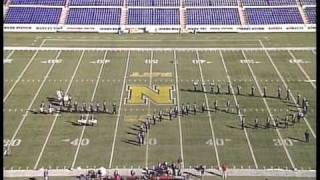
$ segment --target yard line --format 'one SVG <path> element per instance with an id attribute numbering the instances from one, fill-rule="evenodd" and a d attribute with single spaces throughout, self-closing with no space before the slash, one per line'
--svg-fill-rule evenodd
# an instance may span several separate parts
<path id="1" fill-rule="evenodd" d="M 153 51 L 151 51 L 150 65 L 149 76 L 149 88 L 153 89 L 152 88 L 152 71 L 153 65 L 152 67 L 153 62 L 152 64 L 153 56 Z M 146 140 L 147 141 L 146 146 L 146 158 L 145 167 L 148 168 L 148 159 L 149 143 L 149 134 L 150 130 L 149 132 L 148 130 Z M 150 115 L 150 98 L 148 101 L 148 115 Z"/>
<path id="2" fill-rule="evenodd" d="M 71 168 L 73 169 L 78 156 L 79 151 L 83 137 L 85 129 L 86 129 L 86 124 L 84 127 L 83 125 L 82 131 L 80 136 L 78 145 L 77 146 L 76 152 L 74 156 L 74 159 L 72 163 Z M 104 64 L 103 62 L 100 68 L 100 70 L 98 74 L 96 82 L 93 93 L 91 98 L 91 102 L 93 102 L 96 92 L 98 85 L 100 81 L 101 76 L 105 62 Z M 107 53 L 109 51 L 105 51 L 105 53 L 103 59 L 104 60 L 106 59 Z M 86 121 L 89 117 L 89 113 L 87 113 Z"/>
<path id="3" fill-rule="evenodd" d="M 314 55 L 316 55 L 316 51 L 314 49 L 312 50 L 311 50 Z"/>
<path id="4" fill-rule="evenodd" d="M 225 71 L 227 75 L 228 82 L 230 83 L 231 89 L 236 105 L 238 105 L 238 102 L 234 92 L 234 89 L 233 88 L 231 79 L 226 66 L 223 55 L 221 51 L 219 51 L 224 68 Z M 253 160 L 255 165 L 255 168 L 258 169 L 258 167 L 255 156 L 253 150 L 246 128 L 244 126 L 244 131 L 248 144 L 251 154 Z M 243 116 L 239 110 L 239 115 L 240 119 L 242 119 L 242 115 Z"/>
<path id="5" fill-rule="evenodd" d="M 297 64 L 297 65 L 301 71 L 309 81 L 313 88 L 316 89 L 316 86 L 313 82 L 309 76 L 302 67 L 299 63 L 294 63 L 296 64 Z M 296 60 L 296 58 L 293 53 L 289 50 L 288 51 L 288 52 L 293 59 Z"/>
<path id="6" fill-rule="evenodd" d="M 120 97 L 119 106 L 118 114 L 117 118 L 116 123 L 114 134 L 113 142 L 111 151 L 109 164 L 109 168 L 111 168 L 113 157 L 115 144 L 117 132 L 119 122 L 121 111 L 122 104 L 123 100 L 121 99 L 123 99 L 123 95 L 125 88 L 126 81 L 128 68 L 129 63 L 130 59 L 130 51 L 128 51 L 128 53 L 126 65 L 125 72 L 123 80 L 123 84 L 121 93 Z"/>
<path id="7" fill-rule="evenodd" d="M 58 114 L 56 114 L 54 119 L 51 125 L 49 132 L 43 145 L 39 155 L 36 162 L 34 166 L 34 169 L 37 169 L 37 167 L 42 157 L 42 156 L 47 144 L 50 137 L 55 124 L 58 117 Z M 79 66 L 81 62 L 85 51 L 82 51 L 82 53 L 78 61 L 78 63 L 69 82 L 67 89 L 66 89 L 65 93 L 66 95 L 71 87 L 71 85 L 76 74 L 78 70 Z"/>
<path id="8" fill-rule="evenodd" d="M 176 89 L 176 94 L 178 109 L 178 113 L 180 110 L 180 99 L 178 82 L 178 75 L 177 62 L 176 51 L 172 51 L 174 52 L 174 59 L 175 73 Z M 184 169 L 184 161 L 183 148 L 182 131 L 181 118 L 182 117 L 178 116 L 179 129 L 180 141 L 180 152 L 182 161 L 182 165 L 181 169 Z"/>
<path id="9" fill-rule="evenodd" d="M 40 86 L 35 94 L 35 95 L 29 105 L 26 112 L 23 116 L 23 117 L 20 122 L 10 141 L 10 143 L 8 145 L 8 149 L 9 149 L 11 144 L 14 140 L 26 118 L 33 105 L 34 102 L 38 96 L 44 84 L 52 70 L 55 64 L 53 63 L 50 67 L 48 71 L 44 77 L 44 78 Z M 57 57 L 59 56 L 61 51 L 59 52 Z"/>
<path id="10" fill-rule="evenodd" d="M 213 128 L 211 115 L 210 110 L 207 110 L 209 118 L 209 122 L 211 130 L 213 140 L 214 148 L 216 156 L 217 162 L 218 167 L 220 167 L 220 162 L 218 153 L 217 148 L 215 136 Z M 201 65 L 199 57 L 199 53 L 200 52 L 196 51 L 197 58 L 200 72 L 201 77 L 201 81 L 204 82 L 205 82 L 203 76 Z M 204 93 L 205 97 L 206 103 L 207 108 L 209 108 L 209 105 L 207 95 L 208 94 Z M 206 91 L 205 87 L 205 85 L 203 90 Z"/>
<path id="11" fill-rule="evenodd" d="M 39 49 L 33 54 L 33 55 L 23 70 L 18 77 L 18 78 L 13 85 L 9 90 L 3 100 L 3 104 L 5 102 L 12 92 L 15 87 L 22 77 L 32 63 L 35 58 L 37 55 L 39 51 Z M 47 40 L 42 40 L 42 42 L 39 48 L 40 48 L 43 46 L 46 41 Z"/>
<path id="12" fill-rule="evenodd" d="M 265 54 L 266 54 L 269 60 L 273 66 L 281 80 L 286 89 L 288 88 L 288 86 L 285 81 L 283 77 L 273 61 L 273 60 L 270 55 L 268 51 L 266 50 L 265 49 Z M 316 138 L 316 135 L 310 125 L 306 117 L 303 117 L 304 120 L 310 131 L 314 138 Z M 291 91 L 290 90 L 290 95 L 294 102 L 297 108 L 298 109 L 299 109 L 299 105 L 298 105 L 296 100 Z M 264 44 L 260 41 L 261 46 L 264 48 Z"/>
<path id="13" fill-rule="evenodd" d="M 248 66 L 252 76 L 256 84 L 260 94 L 262 97 L 264 103 L 270 116 L 274 126 L 275 126 L 275 124 L 272 113 L 271 112 L 268 104 L 265 97 L 263 97 L 263 94 L 261 88 L 253 71 L 249 63 L 246 63 Z M 296 169 L 295 165 L 287 149 L 287 148 L 278 128 L 276 126 L 276 131 L 278 136 L 282 143 L 282 145 L 289 160 L 293 169 Z M 247 60 L 247 58 L 244 52 L 245 51 L 241 51 L 243 56 L 244 56 L 245 60 Z"/>
<path id="14" fill-rule="evenodd" d="M 7 59 L 8 59 L 12 56 L 15 51 L 14 49 L 13 52 L 12 50 L 6 58 Z"/>

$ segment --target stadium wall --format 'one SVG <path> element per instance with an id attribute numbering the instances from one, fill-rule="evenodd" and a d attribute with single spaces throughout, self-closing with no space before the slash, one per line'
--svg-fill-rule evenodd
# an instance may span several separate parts
<path id="1" fill-rule="evenodd" d="M 112 25 L 108 26 L 88 25 L 55 25 L 33 24 L 4 24 L 3 28 L 5 32 L 85 32 L 108 33 L 167 33 L 180 33 L 211 32 L 316 32 L 316 24 L 299 24 L 287 25 L 289 24 L 281 25 L 240 25 L 242 26 L 228 25 L 221 26 L 215 25 L 214 26 L 208 25 L 186 25 L 186 30 L 182 29 L 180 25 L 163 25 L 159 26 L 151 25 Z"/>

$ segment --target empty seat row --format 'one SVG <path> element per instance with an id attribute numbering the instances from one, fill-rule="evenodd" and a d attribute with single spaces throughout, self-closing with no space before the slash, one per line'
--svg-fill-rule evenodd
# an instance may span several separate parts
<path id="1" fill-rule="evenodd" d="M 294 0 L 241 0 L 242 5 L 245 6 L 280 6 L 293 5 L 297 5 L 296 1 Z"/>
<path id="2" fill-rule="evenodd" d="M 314 24 L 316 24 L 316 7 L 307 7 L 304 9 L 309 21 L 309 23 Z"/>
<path id="3" fill-rule="evenodd" d="M 66 2 L 66 0 L 11 0 L 11 2 L 9 2 L 13 5 L 41 5 L 58 6 L 64 6 Z"/>
<path id="4" fill-rule="evenodd" d="M 70 8 L 68 17 L 67 18 L 66 24 L 82 24 L 101 25 L 116 25 L 120 24 L 121 13 L 121 9 L 119 8 Z"/>
<path id="5" fill-rule="evenodd" d="M 245 12 L 247 16 L 248 22 L 248 24 L 252 24 L 256 25 L 261 24 L 303 24 L 303 20 L 298 9 L 299 8 L 245 8 Z"/>
<path id="6" fill-rule="evenodd" d="M 178 25 L 180 22 L 179 9 L 175 8 L 170 9 L 152 8 L 136 9 L 138 8 L 130 8 L 128 12 L 128 24 L 131 25 Z"/>
<path id="7" fill-rule="evenodd" d="M 128 6 L 179 6 L 180 4 L 180 0 L 128 0 Z"/>
<path id="8" fill-rule="evenodd" d="M 125 1 L 122 0 L 70 0 L 69 5 L 72 6 L 123 6 L 123 2 Z"/>
<path id="9" fill-rule="evenodd" d="M 62 8 L 43 8 L 35 7 L 31 8 L 19 7 L 10 7 L 5 18 L 4 22 L 10 24 L 58 24 Z"/>
<path id="10" fill-rule="evenodd" d="M 238 8 L 188 8 L 187 11 L 187 24 L 192 25 L 237 25 L 241 24 L 240 19 L 239 13 L 238 12 Z"/>

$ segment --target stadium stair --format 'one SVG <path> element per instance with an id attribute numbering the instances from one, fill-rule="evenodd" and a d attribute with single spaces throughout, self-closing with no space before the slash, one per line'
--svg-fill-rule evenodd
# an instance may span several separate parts
<path id="1" fill-rule="evenodd" d="M 238 10 L 240 18 L 241 24 L 242 25 L 246 25 L 247 23 L 247 22 L 244 10 L 243 9 L 241 0 L 237 0 L 238 6 Z"/>
<path id="2" fill-rule="evenodd" d="M 3 6 L 3 18 L 4 20 L 8 11 L 9 7 L 5 6 Z"/>
<path id="3" fill-rule="evenodd" d="M 182 34 L 184 32 L 186 32 L 186 8 L 180 7 L 180 20 L 181 30 Z"/>
<path id="4" fill-rule="evenodd" d="M 69 5 L 70 0 L 66 0 L 65 7 L 68 7 Z"/>
<path id="5" fill-rule="evenodd" d="M 121 10 L 121 15 L 120 24 L 121 26 L 129 24 L 128 23 L 128 0 L 124 0 L 123 4 L 124 2 L 124 4 Z"/>
<path id="6" fill-rule="evenodd" d="M 65 24 L 69 11 L 69 7 L 63 7 L 62 10 L 61 15 L 59 20 L 59 24 L 61 25 Z"/>
<path id="7" fill-rule="evenodd" d="M 303 9 L 299 0 L 296 0 L 298 5 L 298 8 L 303 20 L 304 24 L 309 24 L 309 21 L 306 14 Z"/>
<path id="8" fill-rule="evenodd" d="M 6 5 L 7 7 L 11 4 L 11 0 L 7 0 Z"/>

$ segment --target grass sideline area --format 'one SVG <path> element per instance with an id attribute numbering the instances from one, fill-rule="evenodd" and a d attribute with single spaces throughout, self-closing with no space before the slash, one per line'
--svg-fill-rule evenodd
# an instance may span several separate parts
<path id="1" fill-rule="evenodd" d="M 315 47 L 315 33 L 276 33 L 238 34 L 228 33 L 206 34 L 126 34 L 122 35 L 83 33 L 4 33 L 4 47 L 105 47 L 177 48 L 192 47 L 203 48 L 207 47 L 216 48 L 262 48 L 255 51 L 224 50 L 220 51 L 135 51 L 65 51 L 55 50 L 42 51 L 4 50 L 4 135 L 4 145 L 10 144 L 11 155 L 4 157 L 4 169 L 38 169 L 42 167 L 55 169 L 72 168 L 92 168 L 102 166 L 108 168 L 152 167 L 160 162 L 176 163 L 178 158 L 182 158 L 184 168 L 190 168 L 202 165 L 215 168 L 219 165 L 226 164 L 230 168 L 259 169 L 270 168 L 314 170 L 316 166 L 316 137 L 312 132 L 316 132 L 316 65 L 316 55 L 314 50 L 291 50 L 267 51 L 262 47 Z M 68 92 L 79 105 L 83 103 L 107 101 L 109 110 L 113 102 L 117 104 L 117 114 L 96 113 L 95 118 L 99 121 L 96 127 L 74 125 L 81 113 L 66 113 L 48 115 L 38 114 L 40 102 L 48 103 L 48 98 L 56 97 L 56 92 L 59 88 Z M 216 99 L 219 105 L 217 111 L 199 112 L 195 115 L 180 116 L 170 121 L 166 115 L 162 122 L 157 122 L 146 135 L 146 145 L 136 146 L 136 135 L 138 127 L 147 116 L 161 111 L 165 112 L 176 105 L 197 104 L 199 111 L 203 103 L 212 110 Z M 174 104 L 161 105 L 153 102 L 141 105 L 133 105 L 126 103 L 125 98 L 130 99 L 130 87 L 161 87 L 169 86 Z M 289 122 L 289 128 L 284 128 L 282 123 L 279 128 L 265 128 L 266 116 L 278 117 L 283 123 L 286 116 L 297 112 L 296 102 L 298 93 L 307 98 L 310 106 L 306 118 L 298 123 Z M 206 82 L 206 92 L 193 91 L 193 81 Z M 235 93 L 237 85 L 241 86 L 241 95 L 227 94 L 227 85 L 230 81 Z M 209 83 L 219 84 L 221 93 L 211 93 Z M 246 126 L 242 130 L 239 115 L 246 117 Z M 304 134 L 308 128 L 310 135 L 310 143 L 305 143 Z M 290 101 L 284 100 L 287 86 L 291 91 Z M 282 89 L 282 100 L 276 99 L 278 86 Z M 230 112 L 225 112 L 225 103 L 230 100 Z M 267 91 L 267 98 L 260 97 L 265 86 Z M 259 120 L 259 127 L 255 129 L 254 124 L 256 116 Z M 236 102 L 240 104 L 241 114 L 236 112 Z M 255 88 L 255 96 L 250 96 L 251 86 Z"/>

